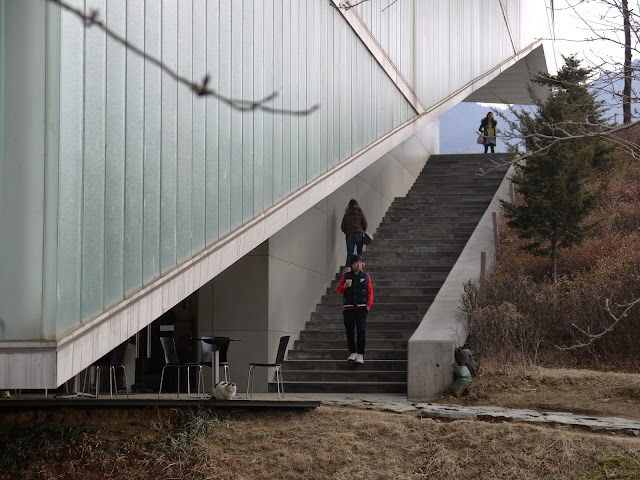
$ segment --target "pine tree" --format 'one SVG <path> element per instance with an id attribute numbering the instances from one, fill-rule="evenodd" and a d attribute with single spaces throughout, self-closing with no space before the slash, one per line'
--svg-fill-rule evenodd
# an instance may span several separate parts
<path id="1" fill-rule="evenodd" d="M 611 149 L 599 137 L 572 139 L 573 136 L 596 130 L 598 125 L 605 123 L 601 106 L 585 85 L 592 71 L 580 67 L 580 61 L 573 56 L 564 58 L 565 63 L 556 76 L 537 76 L 536 82 L 549 87 L 549 96 L 544 101 L 532 95 L 536 109 L 535 113 L 516 112 L 517 121 L 511 125 L 524 140 L 527 151 L 531 153 L 524 162 L 516 167 L 513 183 L 522 201 L 516 205 L 502 201 L 503 211 L 509 220 L 508 225 L 516 230 L 520 238 L 530 240 L 522 248 L 536 255 L 547 255 L 551 258 L 553 283 L 557 281 L 557 260 L 559 248 L 568 248 L 583 241 L 594 225 L 585 223 L 586 217 L 596 204 L 599 192 L 586 189 L 586 181 L 591 178 L 593 170 L 608 160 Z"/>

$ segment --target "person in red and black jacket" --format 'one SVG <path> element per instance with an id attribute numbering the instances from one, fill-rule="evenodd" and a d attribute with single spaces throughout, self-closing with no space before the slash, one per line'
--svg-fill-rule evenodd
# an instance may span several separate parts
<path id="1" fill-rule="evenodd" d="M 362 256 L 363 252 L 363 235 L 366 230 L 368 225 L 367 220 L 363 212 L 358 203 L 355 199 L 351 199 L 345 211 L 341 224 L 341 230 L 345 233 L 347 250 L 346 265 L 345 271 L 349 271 L 350 267 L 350 256 L 354 254 L 354 250 L 357 246 L 357 254 Z"/>
<path id="2" fill-rule="evenodd" d="M 366 333 L 366 320 L 373 301 L 373 290 L 369 274 L 362 270 L 362 257 L 354 253 L 350 258 L 351 271 L 344 273 L 337 288 L 337 293 L 343 295 L 343 315 L 348 347 L 350 354 L 347 360 L 354 361 L 359 364 L 363 364 L 364 360 Z M 357 334 L 357 345 L 354 333 L 354 328 Z"/>

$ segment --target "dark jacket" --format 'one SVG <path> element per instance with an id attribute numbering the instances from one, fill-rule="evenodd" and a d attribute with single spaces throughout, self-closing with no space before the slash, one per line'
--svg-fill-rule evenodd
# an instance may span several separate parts
<path id="1" fill-rule="evenodd" d="M 365 216 L 361 209 L 358 207 L 356 208 L 352 208 L 347 210 L 344 215 L 341 224 L 341 229 L 347 236 L 354 233 L 363 233 L 366 231 L 368 224 Z"/>
<path id="2" fill-rule="evenodd" d="M 357 276 L 352 270 L 343 275 L 337 288 L 337 292 L 343 295 L 343 309 L 358 308 L 370 308 L 373 301 L 373 291 L 369 274 L 361 270 Z M 345 280 L 352 279 L 352 286 L 349 288 L 345 288 Z"/>

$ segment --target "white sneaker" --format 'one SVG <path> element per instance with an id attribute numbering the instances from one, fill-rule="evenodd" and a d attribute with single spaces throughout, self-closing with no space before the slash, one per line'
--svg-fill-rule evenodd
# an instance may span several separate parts
<path id="1" fill-rule="evenodd" d="M 356 361 L 357 354 L 355 353 L 351 353 L 348 358 L 347 360 L 350 361 Z"/>
<path id="2" fill-rule="evenodd" d="M 355 358 L 355 362 L 359 364 L 364 364 L 363 354 L 356 354 Z"/>

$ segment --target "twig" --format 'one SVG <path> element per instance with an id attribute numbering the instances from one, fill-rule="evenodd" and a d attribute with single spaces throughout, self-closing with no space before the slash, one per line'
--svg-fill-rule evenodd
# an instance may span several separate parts
<path id="1" fill-rule="evenodd" d="M 104 22 L 100 19 L 98 10 L 93 9 L 87 14 L 81 9 L 68 4 L 62 0 L 46 0 L 79 17 L 87 27 L 96 26 L 112 39 L 123 45 L 127 50 L 131 51 L 152 63 L 178 82 L 186 86 L 199 96 L 211 96 L 226 104 L 232 109 L 240 111 L 250 111 L 259 110 L 273 114 L 282 114 L 296 116 L 307 116 L 320 108 L 318 104 L 314 105 L 308 109 L 298 110 L 283 109 L 270 107 L 265 104 L 277 98 L 277 92 L 273 92 L 259 100 L 236 99 L 225 96 L 208 87 L 211 76 L 206 74 L 201 83 L 196 83 L 185 77 L 181 76 L 158 59 L 132 44 L 125 38 L 108 28 Z"/>
<path id="2" fill-rule="evenodd" d="M 630 309 L 640 302 L 640 298 L 638 298 L 629 303 L 617 305 L 626 307 L 618 317 L 611 311 L 610 306 L 609 299 L 606 299 L 605 308 L 609 315 L 614 319 L 613 323 L 597 334 L 592 334 L 579 327 L 574 323 L 571 325 L 590 339 L 586 342 L 577 344 L 567 347 L 556 347 L 562 350 L 569 350 L 587 347 L 600 338 L 609 332 L 613 330 L 620 321 L 627 316 Z"/>
<path id="3" fill-rule="evenodd" d="M 389 8 L 397 2 L 399 0 L 394 0 L 384 8 L 380 11 L 383 12 Z"/>

